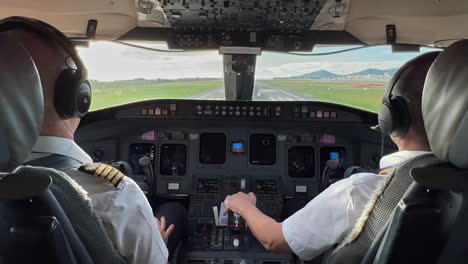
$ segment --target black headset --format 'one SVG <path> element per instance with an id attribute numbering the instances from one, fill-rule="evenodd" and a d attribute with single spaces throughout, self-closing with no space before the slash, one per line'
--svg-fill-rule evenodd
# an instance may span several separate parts
<path id="1" fill-rule="evenodd" d="M 68 119 L 76 117 L 82 118 L 89 110 L 91 103 L 92 96 L 90 83 L 87 79 L 87 72 L 83 63 L 78 55 L 74 45 L 65 35 L 51 25 L 41 21 L 29 18 L 13 16 L 0 20 L 0 32 L 18 28 L 23 28 L 37 33 L 60 45 L 69 56 L 65 62 L 68 68 L 63 70 L 60 74 L 55 83 L 54 94 L 54 101 L 55 109 L 62 119 Z M 76 69 L 69 66 L 68 59 L 71 58 L 76 65 Z"/>
<path id="2" fill-rule="evenodd" d="M 388 85 L 387 89 L 382 100 L 382 104 L 378 116 L 378 127 L 381 133 L 385 135 L 391 135 L 397 137 L 403 136 L 408 130 L 411 122 L 411 118 L 409 113 L 408 104 L 409 100 L 403 96 L 398 94 L 393 93 L 394 88 L 402 76 L 408 69 L 412 64 L 412 60 L 404 65 L 396 72 L 394 76 L 390 81 Z"/>

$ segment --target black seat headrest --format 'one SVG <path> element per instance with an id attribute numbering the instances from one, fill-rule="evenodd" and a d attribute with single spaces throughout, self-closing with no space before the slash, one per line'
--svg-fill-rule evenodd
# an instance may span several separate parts
<path id="1" fill-rule="evenodd" d="M 1 109 L 0 114 L 0 171 L 9 171 L 22 163 L 30 154 L 41 129 L 44 109 L 42 89 L 40 78 L 35 65 L 29 54 L 18 41 L 12 38 L 6 33 L 0 33 L 0 105 Z"/>
<path id="2" fill-rule="evenodd" d="M 468 40 L 462 40 L 455 43 L 450 46 L 440 54 L 431 67 L 427 76 L 423 92 L 422 109 L 425 127 L 432 150 L 436 156 L 451 163 L 460 168 L 468 168 L 468 62 Z"/>

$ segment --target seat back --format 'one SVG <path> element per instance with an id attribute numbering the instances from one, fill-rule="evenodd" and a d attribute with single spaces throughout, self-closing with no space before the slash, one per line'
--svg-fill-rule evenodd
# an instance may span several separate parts
<path id="1" fill-rule="evenodd" d="M 442 162 L 438 158 L 431 154 L 426 154 L 411 159 L 397 166 L 382 185 L 373 196 L 373 200 L 368 205 L 354 229 L 344 240 L 339 246 L 332 251 L 324 261 L 324 263 L 344 263 L 348 264 L 357 263 L 361 263 L 374 240 L 382 230 L 397 204 L 413 181 L 410 175 L 410 171 L 415 168 L 438 164 Z"/>
<path id="2" fill-rule="evenodd" d="M 457 193 L 446 190 L 428 189 L 419 183 L 414 182 L 400 201 L 388 223 L 388 227 L 375 255 L 370 255 L 366 256 L 364 263 L 437 263 L 437 260 L 449 235 L 450 228 L 454 223 L 457 216 L 462 206 L 463 196 Z"/>
<path id="3" fill-rule="evenodd" d="M 66 216 L 59 211 L 50 209 L 61 209 L 54 201 L 49 188 L 52 182 L 49 176 L 35 177 L 24 175 L 16 177 L 15 172 L 10 173 L 29 156 L 41 128 L 44 108 L 42 90 L 39 76 L 34 63 L 28 53 L 17 40 L 16 40 L 4 32 L 0 34 L 0 103 L 2 110 L 0 114 L 0 259 L 2 263 L 76 263 L 81 260 L 85 263 L 90 263 L 79 257 L 87 252 L 78 255 L 72 248 L 79 245 L 72 237 L 74 231 L 71 225 L 67 225 Z"/>
<path id="4" fill-rule="evenodd" d="M 74 232 L 66 232 L 67 235 L 73 236 L 74 239 L 71 239 L 73 252 L 77 257 L 82 255 L 80 252 L 86 252 L 89 257 L 88 261 L 79 259 L 79 263 L 109 263 L 124 263 L 124 261 L 117 252 L 112 243 L 107 236 L 100 222 L 92 212 L 91 200 L 84 189 L 63 172 L 52 169 L 30 167 L 20 167 L 15 171 L 14 176 L 21 175 L 26 175 L 34 177 L 49 177 L 53 180 L 49 188 L 51 195 L 50 199 L 44 203 L 45 207 L 51 207 L 50 204 L 57 204 L 59 207 L 49 211 L 58 212 L 63 208 L 62 214 L 67 216 L 59 220 L 66 226 L 72 226 Z"/>

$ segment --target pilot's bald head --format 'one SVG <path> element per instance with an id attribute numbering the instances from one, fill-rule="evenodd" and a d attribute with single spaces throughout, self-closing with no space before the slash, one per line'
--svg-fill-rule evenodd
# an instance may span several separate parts
<path id="1" fill-rule="evenodd" d="M 419 56 L 408 62 L 399 70 L 402 74 L 395 74 L 391 82 L 392 84 L 394 82 L 392 94 L 403 96 L 407 101 L 407 106 L 410 122 L 409 127 L 407 132 L 401 136 L 396 137 L 392 137 L 393 141 L 397 144 L 400 150 L 430 150 L 429 143 L 424 125 L 421 107 L 422 94 L 427 73 L 430 67 L 439 54 L 441 52 L 430 52 Z"/>
<path id="2" fill-rule="evenodd" d="M 73 61 L 68 58 L 69 56 L 61 46 L 53 40 L 48 37 L 44 36 L 37 32 L 22 28 L 16 28 L 6 32 L 11 36 L 19 40 L 31 56 L 38 70 L 43 88 L 44 102 L 45 108 L 43 126 L 41 133 L 44 136 L 58 136 L 72 138 L 75 131 L 79 123 L 79 119 L 75 118 L 68 120 L 62 120 L 56 110 L 54 104 L 54 93 L 56 81 L 63 70 L 68 68 L 67 64 L 73 66 Z"/>

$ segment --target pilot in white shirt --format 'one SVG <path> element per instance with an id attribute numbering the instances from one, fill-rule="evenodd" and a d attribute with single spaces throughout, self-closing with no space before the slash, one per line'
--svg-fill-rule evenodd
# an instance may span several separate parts
<path id="1" fill-rule="evenodd" d="M 294 253 L 304 260 L 310 260 L 331 248 L 349 234 L 373 196 L 382 180 L 386 177 L 385 174 L 358 173 L 335 183 L 318 195 L 303 208 L 282 222 L 278 222 L 264 214 L 255 206 L 256 200 L 255 194 L 238 193 L 225 198 L 225 212 L 232 211 L 243 217 L 254 235 L 267 250 L 278 253 Z M 406 160 L 429 152 L 430 148 L 421 113 L 421 101 L 425 78 L 430 67 L 437 56 L 437 51 L 421 55 L 402 66 L 389 83 L 386 94 L 390 99 L 398 95 L 407 106 L 398 110 L 379 112 L 379 122 L 383 125 L 384 133 L 389 135 L 398 148 L 399 152 L 383 157 L 380 162 L 381 171 L 388 171 L 394 166 Z M 399 115 L 398 119 L 388 113 Z M 382 109 L 386 109 L 387 105 L 383 105 Z M 400 120 L 409 120 L 404 123 Z"/>
<path id="2" fill-rule="evenodd" d="M 326 251 L 342 240 L 352 229 L 381 181 L 388 174 L 358 173 L 333 184 L 313 199 L 304 207 L 291 216 L 280 223 L 262 213 L 255 205 L 256 199 L 254 194 L 237 193 L 231 196 L 227 196 L 225 202 L 228 209 L 242 216 L 246 221 L 253 234 L 267 250 L 277 253 L 294 253 L 304 260 L 310 260 Z M 383 157 L 380 162 L 381 171 L 390 172 L 391 168 L 404 161 L 417 156 L 431 152 L 428 151 L 401 151 Z"/>
<path id="3" fill-rule="evenodd" d="M 310 202 L 303 208 L 282 222 L 282 232 L 287 243 L 293 252 L 301 258 L 305 260 L 310 260 L 322 253 L 343 239 L 354 226 L 371 197 L 381 181 L 387 174 L 357 173 L 332 185 Z M 391 168 L 400 163 L 420 155 L 431 153 L 426 151 L 401 151 L 383 157 L 380 162 L 380 166 L 381 170 Z M 312 225 L 314 228 L 307 228 Z"/>
<path id="4" fill-rule="evenodd" d="M 50 164 L 54 164 L 49 158 L 56 158 L 75 163 L 77 168 L 83 163 L 93 162 L 91 158 L 72 140 L 80 122 L 80 116 L 85 114 L 89 106 L 90 100 L 81 101 L 76 98 L 63 98 L 63 100 L 79 101 L 84 103 L 78 108 L 74 105 L 64 105 L 58 109 L 55 100 L 58 79 L 65 69 L 75 68 L 81 72 L 83 78 L 87 79 L 86 68 L 76 53 L 73 43 L 65 41 L 67 38 L 47 24 L 26 18 L 28 24 L 35 24 L 34 28 L 22 26 L 13 27 L 7 31 L 9 36 L 19 41 L 28 52 L 34 61 L 40 75 L 44 98 L 44 117 L 40 137 L 33 150 L 34 152 L 26 163 L 32 164 L 42 158 L 44 162 L 48 160 Z M 175 231 L 174 226 L 165 227 L 161 216 L 161 222 L 157 224 L 151 207 L 147 199 L 136 183 L 132 179 L 125 177 L 121 188 L 113 188 L 103 192 L 105 184 L 88 184 L 82 181 L 86 179 L 92 180 L 94 178 L 82 178 L 76 177 L 76 181 L 81 183 L 90 196 L 95 211 L 102 220 L 104 228 L 120 255 L 126 259 L 128 263 L 150 263 L 163 264 L 167 263 L 169 253 L 165 243 L 170 232 Z M 65 83 L 63 79 L 60 89 L 65 89 L 72 85 L 78 85 L 74 82 Z M 69 96 L 74 96 L 74 93 L 63 92 Z M 173 215 L 165 214 L 166 218 Z M 69 157 L 68 161 L 62 157 Z M 44 165 L 44 167 L 57 167 Z M 172 233 L 171 239 L 175 237 Z"/>
<path id="5" fill-rule="evenodd" d="M 94 212 L 101 218 L 104 227 L 107 234 L 114 243 L 119 254 L 126 259 L 129 264 L 150 263 L 163 264 L 167 263 L 169 254 L 168 250 L 159 230 L 151 207 L 147 199 L 137 184 L 130 177 L 123 177 L 124 184 L 120 184 L 121 188 L 107 188 L 101 185 L 96 186 L 95 176 L 90 175 L 87 179 L 85 174 L 83 178 L 77 177 L 72 178 L 79 183 L 88 193 L 92 201 Z M 92 159 L 73 140 L 65 138 L 41 136 L 37 141 L 33 149 L 33 152 L 26 163 L 40 158 L 55 154 L 68 157 L 83 163 L 93 163 Z"/>

